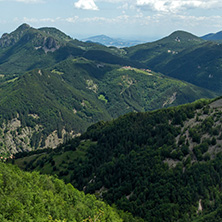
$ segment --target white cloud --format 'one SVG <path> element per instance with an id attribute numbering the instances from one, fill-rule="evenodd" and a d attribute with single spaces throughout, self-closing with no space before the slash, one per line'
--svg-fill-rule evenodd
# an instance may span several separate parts
<path id="1" fill-rule="evenodd" d="M 95 0 L 78 0 L 78 2 L 74 3 L 75 7 L 80 9 L 89 10 L 98 10 L 98 8 L 94 1 Z"/>
<path id="2" fill-rule="evenodd" d="M 45 0 L 0 0 L 0 2 L 4 2 L 8 1 L 15 2 L 28 3 L 26 4 L 31 3 L 45 3 Z"/>
<path id="3" fill-rule="evenodd" d="M 76 21 L 80 18 L 77 16 L 73 16 L 75 17 L 70 17 L 65 19 L 64 21 L 71 23 L 76 23 Z"/>
<path id="4" fill-rule="evenodd" d="M 14 0 L 17 2 L 30 3 L 44 3 L 44 1 L 42 0 Z"/>
<path id="5" fill-rule="evenodd" d="M 33 23 L 46 22 L 46 23 L 48 22 L 55 23 L 53 22 L 57 21 L 57 19 L 49 18 L 40 18 L 42 19 L 34 18 L 30 18 L 24 17 L 22 20 L 22 22 L 29 23 Z"/>
<path id="6" fill-rule="evenodd" d="M 196 8 L 203 9 L 212 9 L 220 7 L 222 7 L 222 2 L 219 0 L 174 0 L 137 0 L 136 5 L 144 9 L 149 9 L 154 11 L 167 12 L 177 12 L 186 9 Z"/>
<path id="7" fill-rule="evenodd" d="M 117 3 L 130 2 L 130 0 L 95 0 L 98 2 L 104 2 L 113 3 Z"/>

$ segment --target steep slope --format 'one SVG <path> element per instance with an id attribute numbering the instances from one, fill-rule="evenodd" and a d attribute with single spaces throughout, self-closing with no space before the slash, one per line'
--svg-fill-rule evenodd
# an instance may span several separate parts
<path id="1" fill-rule="evenodd" d="M 36 172 L 28 173 L 23 172 L 16 167 L 9 165 L 0 162 L 0 220 L 3 221 L 49 221 L 63 221 L 78 222 L 95 220 L 96 221 L 114 221 L 118 222 L 129 221 L 143 221 L 135 219 L 129 214 L 124 213 L 112 208 L 103 202 L 98 200 L 93 195 L 84 195 L 84 193 L 77 190 L 70 184 L 65 185 L 63 181 L 53 177 L 40 175 Z"/>
<path id="2" fill-rule="evenodd" d="M 88 126 L 100 120 L 108 120 L 129 112 L 134 112 L 151 110 L 159 108 L 173 106 L 193 101 L 200 98 L 211 98 L 216 96 L 216 94 L 184 82 L 179 81 L 148 70 L 146 70 L 91 61 L 84 58 L 79 58 L 75 59 L 68 59 L 49 69 L 37 69 L 3 83 L 0 86 L 0 121 L 1 125 L 0 130 L 0 153 L 13 153 L 45 147 L 55 147 L 62 142 L 85 131 Z"/>
<path id="3" fill-rule="evenodd" d="M 221 93 L 222 91 L 221 60 L 221 45 L 217 43 L 209 42 L 203 40 L 188 33 L 180 32 L 176 32 L 163 39 L 156 42 L 137 46 L 127 49 L 129 58 L 139 61 L 139 60 L 155 71 L 160 72 L 166 75 L 179 79 L 187 81 L 198 86 L 212 90 Z"/>
<path id="4" fill-rule="evenodd" d="M 13 160 L 19 166 L 28 170 L 38 170 L 44 173 L 56 174 L 60 177 L 86 192 L 94 193 L 110 203 L 114 203 L 119 207 L 143 218 L 147 221 L 203 221 L 212 219 L 215 215 L 221 221 L 221 186 L 222 176 L 221 167 L 222 151 L 221 147 L 222 139 L 221 123 L 222 119 L 222 98 L 215 100 L 201 100 L 191 104 L 144 113 L 131 113 L 109 122 L 100 122 L 88 128 L 87 132 L 80 137 L 52 151 L 48 150 L 37 154 L 19 154 L 20 158 Z"/>
<path id="5" fill-rule="evenodd" d="M 165 107 L 173 106 L 190 102 L 194 101 L 199 98 L 213 98 L 215 94 L 209 91 L 196 87 L 193 85 L 170 78 L 158 73 L 156 73 L 150 70 L 141 69 L 137 69 L 132 67 L 122 67 L 107 73 L 103 78 L 103 81 L 99 84 L 98 93 L 99 98 L 104 98 L 105 104 L 108 111 L 115 118 L 128 112 L 132 112 L 145 111 L 157 109 Z"/>
<path id="6" fill-rule="evenodd" d="M 200 47 L 195 48 L 192 50 L 184 50 L 181 54 L 177 56 L 166 64 L 158 68 L 158 70 L 163 72 L 167 75 L 176 78 L 184 80 L 201 87 L 205 88 L 221 93 L 222 91 L 222 87 L 221 64 L 221 54 L 222 46 L 215 43 L 208 42 L 204 44 Z"/>
<path id="7" fill-rule="evenodd" d="M 19 27 L 13 32 L 9 34 L 3 34 L 0 40 L 0 71 L 2 74 L 21 73 L 28 70 L 38 67 L 40 68 L 47 67 L 55 63 L 55 59 L 52 54 L 60 48 L 66 44 L 66 42 L 71 41 L 71 38 L 64 38 L 64 34 L 61 32 L 57 35 L 53 36 L 48 33 L 33 28 L 26 24 L 24 24 Z M 78 52 L 80 53 L 83 51 L 79 49 Z M 59 36 L 63 36 L 60 38 Z"/>
<path id="8" fill-rule="evenodd" d="M 104 106 L 103 102 L 100 101 L 92 91 L 87 88 L 86 79 L 90 78 L 88 73 L 69 66 L 67 78 L 73 78 L 72 85 L 63 79 L 63 73 L 54 69 L 50 70 L 33 70 L 18 78 L 1 85 L 0 97 L 1 127 L 1 136 L 0 140 L 2 144 L 2 151 L 13 153 L 20 151 L 34 149 L 45 146 L 53 148 L 64 140 L 81 132 L 91 124 L 99 120 L 103 119 L 107 120 L 111 118 Z M 67 67 L 70 62 L 67 62 Z"/>

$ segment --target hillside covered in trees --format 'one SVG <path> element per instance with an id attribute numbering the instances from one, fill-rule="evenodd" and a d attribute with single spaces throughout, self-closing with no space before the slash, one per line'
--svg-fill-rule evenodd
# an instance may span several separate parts
<path id="1" fill-rule="evenodd" d="M 3 35 L 0 40 L 0 158 L 18 166 L 24 170 L 36 172 L 25 173 L 12 165 L 0 163 L 0 219 L 4 221 L 91 221 L 96 218 L 101 221 L 194 221 L 220 221 L 222 217 L 222 151 L 222 98 L 213 99 L 221 93 L 221 85 L 220 44 L 206 41 L 188 33 L 180 31 L 158 41 L 127 48 L 106 47 L 95 43 L 85 43 L 71 38 L 55 28 L 44 28 L 36 29 L 24 24 L 11 33 Z M 114 205 L 114 209 L 107 204 Z"/>
<path id="2" fill-rule="evenodd" d="M 28 221 L 63 222 L 104 221 L 117 222 L 130 221 L 144 221 L 142 220 L 133 218 L 130 214 L 119 211 L 98 200 L 92 195 L 86 195 L 74 188 L 71 184 L 67 184 L 55 177 L 42 175 L 36 172 L 29 173 L 20 171 L 17 167 L 0 162 L 0 220 L 4 222 Z"/>
<path id="3" fill-rule="evenodd" d="M 126 113 L 147 111 L 165 107 L 174 106 L 194 101 L 201 98 L 215 98 L 218 94 L 183 81 L 177 80 L 151 70 L 145 65 L 126 56 L 132 52 L 127 53 L 125 49 L 119 49 L 112 47 L 107 47 L 93 43 L 85 43 L 71 38 L 55 28 L 45 28 L 35 29 L 24 23 L 11 33 L 3 35 L 0 39 L 0 155 L 8 156 L 18 152 L 35 150 L 41 148 L 54 148 L 59 144 L 83 132 L 92 124 L 101 120 L 110 120 Z"/>
<path id="4" fill-rule="evenodd" d="M 154 42 L 137 45 L 132 47 L 126 48 L 126 52 L 125 56 L 130 59 L 144 64 L 148 67 L 156 72 L 160 72 L 165 75 L 189 82 L 195 85 L 221 93 L 221 77 L 221 50 L 222 44 L 217 42 L 207 41 L 192 34 L 184 31 L 176 31 L 164 38 Z"/>
<path id="5" fill-rule="evenodd" d="M 54 150 L 44 150 L 31 153 L 19 153 L 13 162 L 22 168 L 28 170 L 37 170 L 43 173 L 56 174 L 66 182 L 70 182 L 77 188 L 87 193 L 92 193 L 111 204 L 115 203 L 119 209 L 131 212 L 134 216 L 138 216 L 147 221 L 212 221 L 212 218 L 221 218 L 221 210 L 222 152 L 222 132 L 221 128 L 222 116 L 222 98 L 212 100 L 200 100 L 194 103 L 145 113 L 133 113 L 122 116 L 115 120 L 107 122 L 100 122 L 88 128 L 87 132 Z"/>

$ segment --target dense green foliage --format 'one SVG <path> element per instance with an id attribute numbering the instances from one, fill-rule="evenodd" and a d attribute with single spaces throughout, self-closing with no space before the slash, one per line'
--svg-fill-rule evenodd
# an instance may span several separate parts
<path id="1" fill-rule="evenodd" d="M 13 221 L 13 222 L 20 221 L 42 221 L 71 221 L 75 222 L 79 221 L 91 221 L 90 218 L 97 218 L 101 221 L 119 222 L 128 221 L 143 221 L 135 219 L 129 214 L 119 211 L 96 199 L 95 196 L 89 195 L 85 195 L 84 193 L 77 190 L 70 184 L 64 184 L 64 182 L 52 176 L 41 175 L 36 172 L 31 173 L 23 172 L 14 166 L 4 164 L 0 162 L 0 219 L 2 222 Z"/>
<path id="2" fill-rule="evenodd" d="M 125 49 L 127 53 L 127 54 L 131 59 L 136 60 L 143 62 L 146 62 L 151 61 L 151 63 L 155 63 L 155 60 L 158 61 L 165 63 L 171 59 L 175 54 L 184 50 L 185 49 L 192 48 L 193 46 L 197 46 L 203 43 L 205 41 L 189 33 L 182 31 L 177 31 L 169 35 L 169 36 L 157 41 L 149 43 L 141 44 L 133 47 L 127 48 Z M 157 62 L 156 65 L 158 65 Z M 169 52 L 167 51 L 170 50 Z"/>
<path id="3" fill-rule="evenodd" d="M 217 94 L 195 86 L 157 73 L 153 70 L 194 83 L 200 86 L 220 92 L 220 45 L 206 42 L 188 33 L 176 32 L 168 37 L 156 42 L 123 49 L 111 48 L 92 43 L 85 43 L 72 39 L 56 29 L 52 28 L 33 29 L 25 24 L 10 34 L 4 34 L 0 41 L 0 149 L 7 153 L 35 149 L 45 146 L 53 138 L 47 138 L 52 132 L 56 133 L 58 138 L 66 140 L 66 143 L 55 149 L 38 150 L 28 153 L 18 153 L 12 162 L 27 170 L 37 170 L 43 173 L 56 175 L 86 193 L 93 193 L 100 198 L 147 221 L 212 221 L 213 217 L 217 222 L 221 217 L 221 206 L 222 156 L 221 152 L 222 136 L 221 128 L 222 116 L 222 99 L 210 100 L 200 100 L 194 103 L 177 107 L 165 108 L 193 101 L 199 98 L 212 98 Z M 0 164 L 0 209 L 0 218 L 4 221 L 54 221 L 58 220 L 79 221 L 92 221 L 92 217 L 104 221 L 142 221 L 122 212 L 118 212 L 91 196 L 76 191 L 70 184 L 66 185 L 56 178 L 22 172 L 16 168 Z M 123 114 L 118 119 L 107 122 L 101 121 L 91 126 L 80 137 L 70 140 L 71 135 L 84 131 L 89 125 L 100 120 L 110 120 Z M 143 113 L 137 113 L 159 108 L 164 109 Z M 15 143 L 14 151 L 10 146 Z M 143 68 L 149 66 L 152 70 Z M 13 137 L 15 141 L 8 141 Z"/>
<path id="4" fill-rule="evenodd" d="M 211 218 L 215 215 L 220 218 L 221 195 L 220 186 L 222 179 L 221 162 L 221 129 L 220 125 L 222 120 L 221 99 L 213 101 L 201 100 L 191 104 L 145 113 L 131 113 L 109 122 L 100 122 L 88 128 L 87 132 L 80 137 L 67 143 L 53 151 L 49 150 L 35 155 L 31 153 L 17 155 L 15 163 L 27 170 L 35 169 L 47 174 L 56 174 L 67 182 L 71 182 L 75 187 L 88 193 L 94 193 L 110 203 L 115 203 L 119 208 L 132 213 L 148 221 L 202 221 L 204 217 Z M 198 210 L 198 205 L 201 200 L 202 210 Z"/>
<path id="5" fill-rule="evenodd" d="M 104 96 L 107 101 L 106 103 L 106 107 L 109 113 L 115 118 L 128 112 L 133 112 L 146 111 L 158 109 L 164 107 L 174 106 L 186 103 L 195 101 L 199 98 L 209 98 L 214 96 L 211 92 L 203 90 L 195 86 L 189 84 L 185 82 L 179 81 L 151 71 L 152 70 L 147 70 L 131 68 L 128 69 L 123 67 L 123 68 L 113 70 L 105 75 L 102 82 L 99 85 L 98 94 Z"/>
<path id="6" fill-rule="evenodd" d="M 5 138 L 5 134 L 9 132 L 12 136 L 17 137 L 23 132 L 25 127 L 28 127 L 37 129 L 29 136 L 30 140 L 21 138 L 17 143 L 17 150 L 27 150 L 24 146 L 30 145 L 31 149 L 45 146 L 45 141 L 49 134 L 56 130 L 59 138 L 64 138 L 64 130 L 68 137 L 71 131 L 76 134 L 80 132 L 84 132 L 89 125 L 100 120 L 108 120 L 119 116 L 128 112 L 137 111 L 144 111 L 191 102 L 199 98 L 213 98 L 216 94 L 184 82 L 169 78 L 157 73 L 141 69 L 131 68 L 127 68 L 116 65 L 111 65 L 104 63 L 95 62 L 84 58 L 77 58 L 75 59 L 68 59 L 59 63 L 54 67 L 46 69 L 36 69 L 20 76 L 2 83 L 0 86 L 0 124 L 9 123 L 12 119 L 17 118 L 22 124 L 16 128 L 6 127 L 1 129 L 5 132 L 0 136 L 1 143 L 6 144 Z M 10 152 L 17 152 L 12 150 Z"/>
<path id="7" fill-rule="evenodd" d="M 134 60 L 139 61 L 145 64 L 156 72 L 160 72 L 166 75 L 179 79 L 184 80 L 201 87 L 209 89 L 214 91 L 221 92 L 221 49 L 222 45 L 217 43 L 209 42 L 202 40 L 202 39 L 185 32 L 175 32 L 169 36 L 156 42 L 144 44 L 132 47 L 126 49 L 128 57 Z"/>
<path id="8" fill-rule="evenodd" d="M 214 98 L 217 94 L 195 86 L 163 75 L 144 68 L 145 67 L 134 54 L 147 45 L 124 49 L 120 49 L 113 47 L 109 48 L 95 43 L 85 43 L 71 38 L 55 28 L 45 28 L 35 29 L 24 23 L 10 34 L 4 34 L 0 40 L 0 152 L 6 154 L 35 149 L 41 147 L 55 147 L 59 142 L 64 141 L 77 134 L 85 131 L 88 126 L 100 120 L 110 120 L 126 113 L 151 110 L 188 103 L 200 98 Z M 181 50 L 192 45 L 196 45 L 200 42 L 198 38 L 184 32 L 182 40 L 188 44 L 179 45 L 174 40 L 181 32 L 173 34 L 168 38 L 155 43 L 155 47 L 151 44 L 152 53 L 159 44 L 163 44 L 165 49 L 170 46 Z M 163 51 L 160 46 L 160 50 L 155 50 L 157 54 Z M 147 57 L 146 52 L 142 57 Z"/>

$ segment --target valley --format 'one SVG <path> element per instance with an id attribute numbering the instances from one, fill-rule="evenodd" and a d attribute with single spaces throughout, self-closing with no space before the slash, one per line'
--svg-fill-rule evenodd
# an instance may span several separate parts
<path id="1" fill-rule="evenodd" d="M 54 148 L 61 143 L 84 132 L 91 124 L 101 120 L 110 120 L 126 113 L 146 111 L 183 104 L 201 98 L 210 98 L 217 97 L 218 93 L 175 79 L 166 76 L 149 69 L 144 64 L 127 57 L 126 49 L 111 48 L 92 43 L 84 43 L 73 39 L 54 28 L 46 28 L 34 29 L 25 23 L 9 34 L 5 34 L 0 40 L 0 72 L 4 74 L 0 88 L 0 119 L 2 134 L 0 152 L 4 155 L 10 155 L 22 151 L 27 151 L 49 147 Z M 16 127 L 11 127 L 10 121 L 20 122 Z"/>

